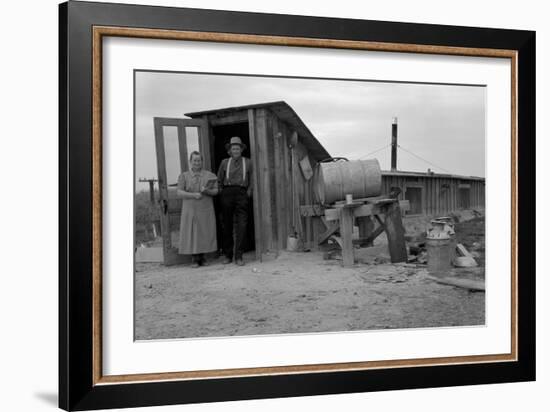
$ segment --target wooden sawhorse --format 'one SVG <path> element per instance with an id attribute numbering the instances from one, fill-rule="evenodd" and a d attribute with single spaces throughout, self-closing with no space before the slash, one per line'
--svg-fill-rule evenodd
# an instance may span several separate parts
<path id="1" fill-rule="evenodd" d="M 331 237 L 335 238 L 342 248 L 343 267 L 349 267 L 354 265 L 354 243 L 363 246 L 369 246 L 382 232 L 386 232 L 391 263 L 407 262 L 407 251 L 405 239 L 405 232 L 402 221 L 401 213 L 402 209 L 408 210 L 410 202 L 389 198 L 382 199 L 378 198 L 349 204 L 341 203 L 324 210 L 324 221 L 327 226 L 327 231 L 320 236 L 319 243 L 323 243 Z M 358 223 L 360 237 L 356 240 L 352 239 L 354 220 Z M 337 231 L 341 232 L 339 239 L 333 234 Z M 374 227 L 373 217 L 378 223 L 378 227 Z"/>

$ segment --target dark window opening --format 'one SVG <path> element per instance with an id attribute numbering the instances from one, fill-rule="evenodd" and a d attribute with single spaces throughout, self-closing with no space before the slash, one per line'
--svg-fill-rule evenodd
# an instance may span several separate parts
<path id="1" fill-rule="evenodd" d="M 422 188 L 418 187 L 407 187 L 405 193 L 405 199 L 409 201 L 410 209 L 406 214 L 422 214 Z"/>
<path id="2" fill-rule="evenodd" d="M 470 189 L 468 188 L 460 188 L 458 189 L 459 197 L 458 195 L 459 204 L 459 208 L 462 209 L 469 209 L 470 207 Z"/>

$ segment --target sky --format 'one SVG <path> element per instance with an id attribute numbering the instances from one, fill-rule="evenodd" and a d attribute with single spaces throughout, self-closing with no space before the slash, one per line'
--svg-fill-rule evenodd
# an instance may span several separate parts
<path id="1" fill-rule="evenodd" d="M 429 168 L 435 172 L 485 177 L 485 87 L 475 86 L 396 83 L 326 79 L 306 79 L 182 73 L 141 72 L 136 72 L 135 93 L 135 131 L 136 191 L 147 189 L 148 184 L 136 182 L 141 178 L 157 178 L 154 138 L 153 116 L 185 118 L 184 113 L 282 100 L 287 102 L 331 155 L 352 159 L 377 158 L 383 170 L 390 170 L 390 150 L 392 117 L 398 118 L 398 143 L 402 148 L 398 149 L 397 170 L 425 172 Z M 177 175 L 177 157 L 176 132 L 166 129 L 169 183 L 172 176 Z M 189 150 L 197 148 L 196 137 L 191 133 Z"/>

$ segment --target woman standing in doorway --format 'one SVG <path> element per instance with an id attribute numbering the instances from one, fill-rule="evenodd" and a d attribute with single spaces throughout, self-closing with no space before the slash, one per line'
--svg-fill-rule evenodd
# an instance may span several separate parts
<path id="1" fill-rule="evenodd" d="M 182 205 L 179 238 L 179 254 L 192 254 L 192 267 L 196 268 L 202 265 L 208 265 L 204 255 L 206 253 L 217 251 L 216 230 L 216 221 L 212 197 L 218 194 L 217 176 L 209 171 L 203 169 L 203 157 L 199 152 L 195 151 L 190 154 L 190 170 L 181 174 L 178 179 L 177 195 L 182 199 Z"/>

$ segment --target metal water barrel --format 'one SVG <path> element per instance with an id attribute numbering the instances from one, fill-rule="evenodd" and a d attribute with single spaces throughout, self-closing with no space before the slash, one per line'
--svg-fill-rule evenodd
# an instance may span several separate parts
<path id="1" fill-rule="evenodd" d="M 432 274 L 438 276 L 446 275 L 451 268 L 451 264 L 454 254 L 454 247 L 456 247 L 454 228 L 447 224 L 446 220 L 438 220 L 436 219 L 431 221 L 431 225 L 427 230 L 426 242 L 427 254 L 427 263 L 428 271 Z"/>
<path id="2" fill-rule="evenodd" d="M 380 166 L 377 159 L 357 160 L 347 161 L 346 159 L 336 158 L 318 163 L 314 176 L 314 190 L 317 202 L 324 204 L 329 204 L 345 199 L 346 194 L 351 194 L 354 199 L 377 196 L 381 194 L 381 186 L 382 180 Z"/>

